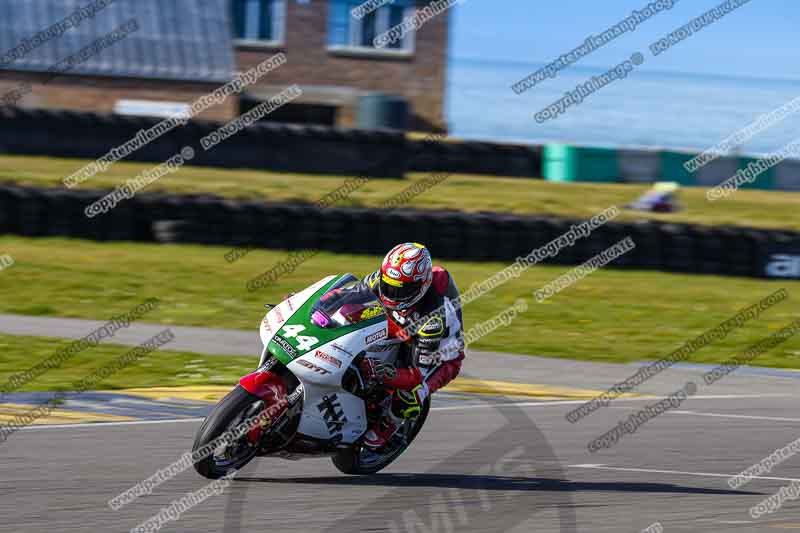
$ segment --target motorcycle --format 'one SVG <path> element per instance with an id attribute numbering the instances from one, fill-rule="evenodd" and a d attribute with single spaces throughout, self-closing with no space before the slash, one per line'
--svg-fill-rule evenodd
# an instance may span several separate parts
<path id="1" fill-rule="evenodd" d="M 360 371 L 360 361 L 366 356 L 405 367 L 415 363 L 400 339 L 388 337 L 388 322 L 381 304 L 365 284 L 349 273 L 325 278 L 271 308 L 259 327 L 263 347 L 258 367 L 254 372 L 242 378 L 237 386 L 215 406 L 198 431 L 194 442 L 195 470 L 204 477 L 216 479 L 242 468 L 256 457 L 276 457 L 288 459 L 329 456 L 337 469 L 346 474 L 362 475 L 376 473 L 395 461 L 409 446 L 425 423 L 430 407 L 430 398 L 426 399 L 417 416 L 402 420 L 392 438 L 380 449 L 371 449 L 361 443 L 368 427 L 380 418 L 391 405 L 392 393 L 381 383 L 368 382 Z"/>

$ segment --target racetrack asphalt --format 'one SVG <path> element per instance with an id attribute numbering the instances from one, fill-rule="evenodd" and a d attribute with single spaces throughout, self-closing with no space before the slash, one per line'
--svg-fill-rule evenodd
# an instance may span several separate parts
<path id="1" fill-rule="evenodd" d="M 636 391 L 662 397 L 692 380 L 698 391 L 677 407 L 657 416 L 609 448 L 592 453 L 586 445 L 632 413 L 658 400 L 653 398 L 622 398 L 572 424 L 564 416 L 583 401 L 543 401 L 482 395 L 460 399 L 439 394 L 424 430 L 406 453 L 382 473 L 371 477 L 351 477 L 340 474 L 327 458 L 293 461 L 271 458 L 256 459 L 236 477 L 222 495 L 215 496 L 165 525 L 161 531 L 199 532 L 290 531 L 398 531 L 447 532 L 451 531 L 638 532 L 658 522 L 664 532 L 746 532 L 800 529 L 800 503 L 789 499 L 776 511 L 754 519 L 748 510 L 800 477 L 800 459 L 791 457 L 735 491 L 728 486 L 727 479 L 799 437 L 797 373 L 752 369 L 741 370 L 710 386 L 700 378 L 706 367 L 679 366 L 663 371 Z M 115 512 L 109 508 L 108 500 L 174 461 L 190 448 L 199 420 L 188 420 L 27 428 L 0 444 L 0 531 L 23 532 L 130 531 L 176 499 L 209 483 L 190 469 Z M 472 377 L 603 390 L 635 372 L 637 365 L 611 365 L 471 351 L 464 372 Z M 54 337 L 65 336 L 51 329 L 42 333 Z M 128 332 L 147 338 L 147 333 L 131 328 Z M 92 329 L 79 325 L 84 335 Z"/>

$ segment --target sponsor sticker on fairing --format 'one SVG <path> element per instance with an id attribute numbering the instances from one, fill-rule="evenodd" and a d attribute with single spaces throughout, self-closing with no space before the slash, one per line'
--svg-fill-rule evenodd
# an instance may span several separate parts
<path id="1" fill-rule="evenodd" d="M 387 329 L 383 328 L 384 329 L 379 330 L 365 337 L 365 343 L 368 344 L 386 338 L 388 334 Z"/>
<path id="2" fill-rule="evenodd" d="M 278 361 L 274 356 L 270 356 L 258 370 L 258 372 L 267 372 L 271 370 L 277 363 Z"/>
<path id="3" fill-rule="evenodd" d="M 304 390 L 302 383 L 300 383 L 294 391 L 287 397 L 287 401 L 290 406 L 293 406 L 300 398 L 303 394 Z"/>
<path id="4" fill-rule="evenodd" d="M 277 334 L 273 337 L 273 341 L 277 344 L 288 354 L 292 357 L 297 357 L 297 351 L 285 338 Z"/>
<path id="5" fill-rule="evenodd" d="M 303 359 L 301 359 L 296 362 L 304 367 L 322 375 L 330 374 L 331 372 L 325 369 L 307 361 Z"/>
<path id="6" fill-rule="evenodd" d="M 400 343 L 393 343 L 391 344 L 385 344 L 375 345 L 368 347 L 367 351 L 373 353 L 389 351 L 395 348 Z"/>
<path id="7" fill-rule="evenodd" d="M 342 363 L 339 359 L 324 352 L 316 349 L 315 357 L 319 359 L 329 363 L 341 369 Z"/>
<path id="8" fill-rule="evenodd" d="M 341 351 L 341 352 L 346 354 L 352 358 L 354 355 L 348 350 L 344 348 L 340 345 L 336 343 L 332 343 L 331 346 L 335 349 Z"/>
<path id="9" fill-rule="evenodd" d="M 341 438 L 341 432 L 348 421 L 337 395 L 333 395 L 323 397 L 322 402 L 316 406 L 323 417 L 331 438 Z"/>
<path id="10" fill-rule="evenodd" d="M 383 308 L 380 306 L 374 306 L 364 310 L 360 316 L 361 320 L 368 320 L 376 317 L 383 313 Z"/>

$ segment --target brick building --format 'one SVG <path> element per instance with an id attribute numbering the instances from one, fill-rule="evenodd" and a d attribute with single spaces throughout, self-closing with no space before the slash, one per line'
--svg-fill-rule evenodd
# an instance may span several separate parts
<path id="1" fill-rule="evenodd" d="M 0 0 L 0 103 L 9 94 L 21 93 L 14 103 L 26 107 L 88 111 L 107 113 L 140 107 L 143 114 L 163 114 L 173 105 L 192 101 L 229 80 L 236 70 L 234 53 L 230 47 L 218 44 L 230 42 L 229 19 L 224 10 L 227 0 L 80 0 L 36 0 L 32 2 Z M 135 21 L 136 29 L 109 45 L 81 56 L 81 52 L 101 40 L 129 21 Z M 239 102 L 229 101 L 209 111 L 202 118 L 223 120 L 236 114 Z M 82 21 L 80 7 L 93 9 Z M 60 24 L 70 20 L 77 21 L 66 28 Z M 147 101 L 159 103 L 148 107 Z M 68 65 L 69 58 L 77 59 Z M 29 85 L 29 90 L 18 90 Z"/>
<path id="2" fill-rule="evenodd" d="M 226 102 L 203 113 L 202 119 L 229 120 L 296 82 L 303 90 L 303 96 L 266 118 L 270 120 L 354 127 L 360 98 L 373 92 L 404 98 L 409 104 L 409 129 L 423 131 L 446 131 L 444 113 L 449 15 L 447 11 L 428 20 L 421 29 L 380 49 L 373 45 L 374 37 L 399 24 L 427 2 L 412 0 L 373 1 L 381 6 L 360 18 L 351 13 L 363 0 L 90 0 L 85 5 L 69 0 L 38 0 L 31 2 L 0 0 L 0 105 L 153 115 L 167 115 L 229 80 L 239 71 L 244 71 L 278 52 L 285 52 L 288 62 Z M 56 66 L 132 19 L 139 27 L 114 43 L 74 61 L 67 70 Z M 93 12 L 80 21 L 79 7 L 91 5 Z M 78 22 L 65 28 L 59 24 L 69 18 Z"/>

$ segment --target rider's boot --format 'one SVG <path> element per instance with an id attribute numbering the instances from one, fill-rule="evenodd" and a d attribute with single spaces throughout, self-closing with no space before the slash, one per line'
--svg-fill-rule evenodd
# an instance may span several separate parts
<path id="1" fill-rule="evenodd" d="M 427 389 L 426 385 L 420 385 L 411 391 L 397 390 L 392 396 L 391 407 L 385 410 L 385 414 L 375 423 L 371 426 L 365 435 L 364 440 L 365 445 L 372 448 L 379 448 L 385 445 L 397 431 L 403 420 L 414 418 L 420 415 L 423 400 L 427 394 Z"/>
<path id="2" fill-rule="evenodd" d="M 394 412 L 393 405 L 383 408 L 383 415 L 376 420 L 369 428 L 365 434 L 363 442 L 365 446 L 372 448 L 381 448 L 387 443 L 396 432 L 400 426 L 402 421 Z"/>
<path id="3" fill-rule="evenodd" d="M 364 445 L 371 448 L 381 448 L 388 442 L 400 426 L 392 419 L 391 414 L 383 417 L 370 428 L 365 435 L 364 440 Z"/>

